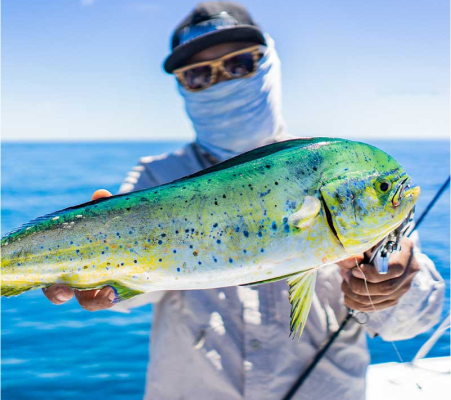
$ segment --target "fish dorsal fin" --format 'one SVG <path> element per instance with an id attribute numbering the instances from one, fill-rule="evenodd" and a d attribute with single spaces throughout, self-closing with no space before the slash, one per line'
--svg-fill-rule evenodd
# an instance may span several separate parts
<path id="1" fill-rule="evenodd" d="M 290 287 L 289 292 L 289 300 L 292 307 L 291 312 L 291 321 L 290 325 L 291 331 L 290 336 L 302 335 L 303 330 L 310 310 L 316 281 L 317 273 L 316 269 L 300 273 L 288 279 L 287 282 Z"/>
<path id="2" fill-rule="evenodd" d="M 291 215 L 288 219 L 288 223 L 294 227 L 299 228 L 306 227 L 318 214 L 321 208 L 321 203 L 319 199 L 315 197 L 311 196 L 306 196 L 302 205 L 300 209 Z"/>
<path id="3" fill-rule="evenodd" d="M 214 172 L 226 169 L 266 157 L 278 152 L 293 148 L 301 148 L 324 142 L 336 141 L 338 139 L 321 137 L 319 138 L 299 138 L 282 141 L 259 147 L 253 150 L 246 152 L 198 172 L 187 176 L 172 182 L 171 183 L 182 181 Z"/>

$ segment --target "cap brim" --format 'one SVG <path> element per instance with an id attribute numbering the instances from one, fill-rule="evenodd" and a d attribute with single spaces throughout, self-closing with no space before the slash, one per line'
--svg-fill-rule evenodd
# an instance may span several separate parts
<path id="1" fill-rule="evenodd" d="M 220 44 L 231 42 L 254 42 L 258 44 L 266 45 L 265 39 L 260 29 L 256 27 L 248 25 L 249 26 L 236 26 L 229 28 L 218 30 L 201 36 L 181 45 L 177 46 L 164 62 L 164 70 L 169 73 L 182 66 L 185 61 L 197 53 L 209 47 Z"/>

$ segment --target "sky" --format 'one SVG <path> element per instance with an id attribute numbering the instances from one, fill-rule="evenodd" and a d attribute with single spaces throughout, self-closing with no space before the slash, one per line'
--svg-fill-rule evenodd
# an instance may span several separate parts
<path id="1" fill-rule="evenodd" d="M 174 77 L 163 72 L 162 64 L 169 51 L 169 43 L 172 30 L 197 2 L 184 0 L 2 0 L 2 141 L 125 140 L 190 140 L 195 136 L 177 91 Z M 299 0 L 265 1 L 242 1 L 263 29 L 273 37 L 282 62 L 283 110 L 289 133 L 298 136 L 332 136 L 358 138 L 449 138 L 449 62 L 449 0 L 383 0 L 373 1 L 351 0 Z"/>

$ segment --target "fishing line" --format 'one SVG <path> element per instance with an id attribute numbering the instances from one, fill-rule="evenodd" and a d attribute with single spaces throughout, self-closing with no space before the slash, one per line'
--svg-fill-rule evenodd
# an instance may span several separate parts
<path id="1" fill-rule="evenodd" d="M 377 310 L 373 302 L 370 294 L 368 285 L 366 277 L 363 271 L 359 265 L 356 257 L 354 257 L 357 269 L 360 271 L 363 277 L 365 288 L 367 292 L 370 303 L 377 318 L 381 324 L 382 326 L 384 323 L 377 312 Z M 389 340 L 388 342 L 390 343 L 395 351 L 400 362 L 407 371 L 407 366 L 402 357 L 397 347 L 394 342 L 394 341 Z M 418 389 L 422 391 L 422 388 L 418 382 L 416 381 L 415 383 Z"/>
<path id="2" fill-rule="evenodd" d="M 376 312 L 375 316 L 376 315 L 380 323 L 383 325 L 384 323 L 377 312 L 377 310 L 373 302 L 369 291 L 369 287 L 367 281 L 367 279 L 363 271 L 358 263 L 357 259 L 358 258 L 354 257 L 357 269 L 360 271 L 363 277 L 365 288 L 367 292 L 369 300 L 374 312 Z M 401 363 L 405 363 L 404 362 L 398 349 L 394 342 L 395 341 L 389 341 L 393 347 L 396 353 L 398 358 Z"/>

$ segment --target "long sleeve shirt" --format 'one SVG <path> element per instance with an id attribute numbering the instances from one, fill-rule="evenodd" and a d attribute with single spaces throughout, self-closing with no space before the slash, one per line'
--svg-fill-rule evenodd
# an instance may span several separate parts
<path id="1" fill-rule="evenodd" d="M 232 287 L 208 290 L 153 292 L 114 306 L 114 310 L 126 312 L 131 308 L 150 302 L 155 302 L 145 400 L 158 399 L 273 400 L 282 398 L 309 364 L 317 352 L 347 315 L 341 288 L 342 279 L 337 264 L 320 268 L 313 301 L 302 338 L 294 339 L 289 337 L 291 307 L 288 298 L 288 287 L 285 280 L 253 287 Z M 368 323 L 362 325 L 352 319 L 293 398 L 313 400 L 363 399 L 365 395 L 365 377 L 370 358 L 365 334 L 381 336 L 385 340 L 404 340 L 424 332 L 438 322 L 444 295 L 444 283 L 430 259 L 420 251 L 416 237 L 415 256 L 421 268 L 413 280 L 411 288 L 395 306 L 382 311 L 368 313 Z M 156 157 L 144 157 L 128 175 L 119 191 L 126 192 L 156 186 L 196 172 L 211 165 L 211 160 L 193 143 L 175 152 Z"/>

